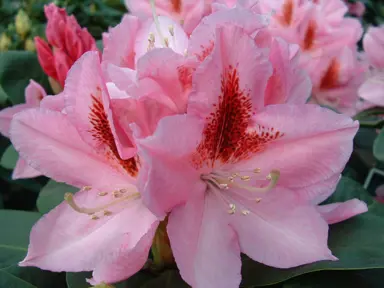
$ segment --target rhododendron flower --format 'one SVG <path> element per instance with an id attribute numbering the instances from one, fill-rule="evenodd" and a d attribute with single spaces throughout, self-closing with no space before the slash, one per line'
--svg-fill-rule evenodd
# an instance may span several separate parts
<path id="1" fill-rule="evenodd" d="M 210 10 L 207 1 L 203 0 L 144 0 L 140 1 L 132 0 L 126 0 L 125 2 L 128 9 L 132 14 L 139 17 L 143 19 L 152 18 L 153 14 L 153 8 L 151 2 L 155 4 L 155 13 L 161 16 L 166 16 L 174 20 L 178 23 L 180 23 L 187 34 L 190 34 L 200 21 L 206 13 Z"/>
<path id="2" fill-rule="evenodd" d="M 384 25 L 378 27 L 370 27 L 364 37 L 363 41 L 363 45 L 366 55 L 371 66 L 368 72 L 367 78 L 364 84 L 360 87 L 359 92 L 360 97 L 369 102 L 379 106 L 384 106 L 384 51 L 383 53 L 384 45 Z"/>
<path id="3" fill-rule="evenodd" d="M 35 37 L 35 43 L 40 64 L 44 71 L 51 79 L 52 86 L 57 86 L 57 82 L 60 85 L 55 92 L 60 92 L 64 86 L 64 82 L 66 78 L 67 73 L 75 61 L 79 58 L 86 52 L 92 50 L 97 50 L 95 39 L 89 33 L 86 28 L 81 28 L 74 16 L 68 16 L 64 8 L 58 8 L 54 3 L 45 6 L 45 14 L 48 21 L 46 31 L 46 35 L 48 43 L 39 37 Z"/>
<path id="4" fill-rule="evenodd" d="M 364 79 L 364 68 L 357 58 L 356 52 L 348 48 L 344 48 L 340 53 L 325 57 L 320 57 L 309 64 L 315 66 L 309 69 L 311 72 L 311 79 L 313 79 L 313 86 L 311 102 L 326 106 L 351 116 L 355 115 L 357 111 L 358 95 L 358 89 Z"/>
<path id="5" fill-rule="evenodd" d="M 349 11 L 350 14 L 358 17 L 362 17 L 364 14 L 366 9 L 364 3 L 360 1 L 357 1 L 353 3 L 349 3 L 348 0 L 343 0 L 347 3 Z"/>
<path id="6" fill-rule="evenodd" d="M 134 145 L 119 125 L 115 123 L 110 110 L 109 101 L 110 96 L 103 79 L 98 52 L 87 52 L 70 70 L 64 90 L 65 103 L 64 111 L 54 111 L 43 108 L 24 111 L 14 116 L 11 127 L 11 139 L 16 149 L 28 163 L 50 178 L 83 188 L 74 195 L 66 194 L 65 201 L 46 215 L 33 227 L 27 257 L 19 264 L 23 266 L 33 266 L 52 271 L 93 271 L 92 285 L 103 282 L 113 283 L 127 278 L 142 268 L 146 260 L 158 222 L 155 216 L 143 205 L 135 184 L 140 164 Z M 60 107 L 61 99 L 58 103 L 50 102 Z M 128 157 L 122 159 L 119 152 Z"/>
<path id="7" fill-rule="evenodd" d="M 245 253 L 253 259 L 270 266 L 286 268 L 322 260 L 336 260 L 327 246 L 328 225 L 366 211 L 366 205 L 359 200 L 322 207 L 316 207 L 334 191 L 342 170 L 352 151 L 352 140 L 358 128 L 358 123 L 343 115 L 309 104 L 285 104 L 265 106 L 263 94 L 273 70 L 267 55 L 243 29 L 235 25 L 225 24 L 216 29 L 212 52 L 197 68 L 192 78 L 193 83 L 186 114 L 170 116 L 162 119 L 153 135 L 138 141 L 139 153 L 143 160 L 143 167 L 139 176 L 139 186 L 142 190 L 144 203 L 156 214 L 163 217 L 168 215 L 167 229 L 174 256 L 183 279 L 193 287 L 239 287 L 241 262 L 240 253 Z"/>
<path id="8" fill-rule="evenodd" d="M 29 84 L 25 90 L 25 104 L 20 104 L 4 109 L 0 113 L 0 133 L 9 138 L 10 137 L 9 132 L 11 124 L 12 119 L 14 115 L 22 111 L 32 108 L 39 107 L 41 101 L 46 95 L 44 88 L 31 79 Z M 41 175 L 41 173 L 31 167 L 27 164 L 23 158 L 19 158 L 13 171 L 12 177 L 13 179 L 28 178 L 32 178 Z"/>

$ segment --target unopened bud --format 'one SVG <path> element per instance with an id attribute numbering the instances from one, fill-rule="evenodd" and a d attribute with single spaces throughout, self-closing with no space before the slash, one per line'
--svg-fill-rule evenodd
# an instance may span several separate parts
<path id="1" fill-rule="evenodd" d="M 16 32 L 20 35 L 23 40 L 27 34 L 31 29 L 31 21 L 28 15 L 21 9 L 20 9 L 17 14 L 15 20 L 15 22 Z"/>
<path id="2" fill-rule="evenodd" d="M 24 48 L 26 51 L 30 51 L 32 52 L 36 51 L 36 48 L 34 42 L 31 38 L 30 38 L 26 39 L 26 40 L 24 44 Z"/>
<path id="3" fill-rule="evenodd" d="M 4 33 L 2 33 L 0 37 L 0 51 L 7 51 L 11 44 L 12 43 L 10 38 Z"/>

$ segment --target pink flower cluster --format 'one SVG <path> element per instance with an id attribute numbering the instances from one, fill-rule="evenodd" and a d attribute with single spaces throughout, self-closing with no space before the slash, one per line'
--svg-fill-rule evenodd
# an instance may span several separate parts
<path id="1" fill-rule="evenodd" d="M 338 260 L 327 247 L 328 226 L 367 211 L 366 204 L 356 199 L 327 205 L 319 205 L 333 193 L 352 151 L 354 137 L 360 124 L 346 116 L 307 102 L 312 93 L 312 102 L 344 109 L 350 109 L 350 90 L 356 94 L 361 69 L 356 57 L 356 43 L 361 35 L 360 23 L 345 17 L 346 7 L 342 1 L 312 1 L 296 0 L 274 1 L 238 0 L 196 1 L 163 1 L 152 1 L 126 1 L 131 14 L 125 16 L 120 23 L 103 36 L 104 48 L 102 60 L 96 51 L 85 52 L 69 71 L 61 95 L 41 97 L 41 101 L 14 115 L 17 111 L 9 111 L 8 121 L 2 130 L 7 132 L 20 155 L 34 169 L 55 180 L 79 187 L 79 193 L 65 195 L 65 201 L 42 218 L 32 229 L 28 254 L 20 266 L 34 266 L 53 271 L 94 271 L 90 284 L 112 283 L 128 278 L 143 267 L 160 224 L 165 224 L 174 259 L 184 280 L 193 287 L 239 287 L 241 279 L 241 252 L 260 263 L 279 268 L 288 268 L 323 260 Z"/>

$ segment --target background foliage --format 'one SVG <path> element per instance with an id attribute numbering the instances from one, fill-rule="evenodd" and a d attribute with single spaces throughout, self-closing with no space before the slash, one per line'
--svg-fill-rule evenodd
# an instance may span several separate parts
<path id="1" fill-rule="evenodd" d="M 342 223 L 330 226 L 329 247 L 341 261 L 334 262 L 322 262 L 284 270 L 268 267 L 243 257 L 243 281 L 242 286 L 247 288 L 265 286 L 273 288 L 311 288 L 356 287 L 379 288 L 384 286 L 384 205 L 378 202 L 375 194 L 378 187 L 384 184 L 384 130 L 380 131 L 384 124 L 378 116 L 384 114 L 383 108 L 374 108 L 359 115 L 355 118 L 361 121 L 361 128 L 354 142 L 354 151 L 335 193 L 327 202 L 339 202 L 358 197 L 369 205 L 369 212 Z M 90 286 L 85 279 L 90 277 L 90 273 L 54 273 L 33 268 L 19 268 L 17 263 L 24 258 L 28 244 L 29 233 L 34 223 L 42 216 L 62 201 L 64 193 L 76 190 L 72 187 L 41 177 L 33 179 L 12 181 L 11 176 L 18 156 L 7 138 L 0 137 L 0 288 L 86 288 Z M 44 37 L 45 21 L 43 6 L 50 1 L 34 0 L 17 1 L 13 0 L 0 0 L 0 51 L 0 92 L 0 108 L 24 102 L 24 89 L 31 78 L 42 84 L 49 91 L 47 79 L 40 67 L 30 42 L 34 36 Z M 75 15 L 81 26 L 86 26 L 96 39 L 101 39 L 101 33 L 119 22 L 126 10 L 121 0 L 56 0 L 55 4 L 67 8 L 68 13 Z M 181 287 L 188 287 L 181 279 L 176 269 L 161 272 L 141 271 L 127 281 L 117 284 L 115 288 L 132 287 L 149 288 L 162 287 L 166 288 Z M 384 23 L 384 4 L 380 1 L 364 0 L 367 10 L 362 20 L 365 27 Z M 28 18 L 30 28 L 24 36 L 16 32 L 15 18 L 22 10 Z"/>

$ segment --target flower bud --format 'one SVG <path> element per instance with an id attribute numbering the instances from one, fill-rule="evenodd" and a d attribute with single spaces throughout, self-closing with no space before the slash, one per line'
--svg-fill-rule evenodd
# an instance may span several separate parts
<path id="1" fill-rule="evenodd" d="M 2 33 L 0 37 L 0 51 L 7 51 L 11 44 L 12 43 L 10 38 L 4 33 Z"/>
<path id="2" fill-rule="evenodd" d="M 30 38 L 26 39 L 26 40 L 24 44 L 24 49 L 28 51 L 34 52 L 36 49 L 34 42 L 31 38 Z"/>
<path id="3" fill-rule="evenodd" d="M 31 27 L 31 21 L 28 15 L 21 9 L 20 9 L 17 14 L 15 19 L 15 23 L 16 31 L 21 37 L 23 40 L 29 31 L 30 31 Z"/>

